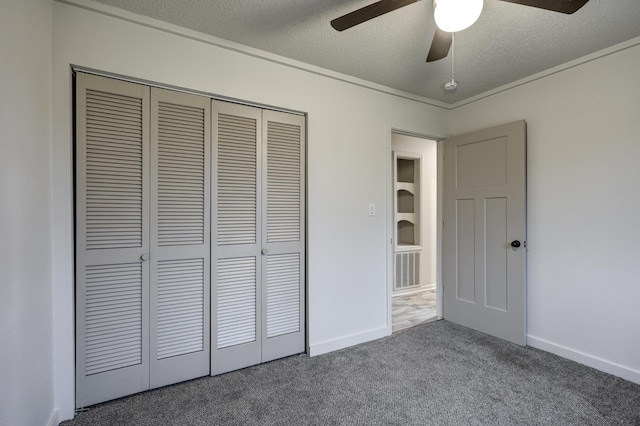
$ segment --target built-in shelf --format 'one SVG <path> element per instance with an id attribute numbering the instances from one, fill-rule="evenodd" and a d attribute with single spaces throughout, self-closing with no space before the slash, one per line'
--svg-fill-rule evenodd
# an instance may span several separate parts
<path id="1" fill-rule="evenodd" d="M 421 234 L 420 227 L 420 176 L 421 158 L 419 154 L 396 152 L 394 156 L 395 225 L 394 290 L 404 290 L 421 285 L 421 260 L 422 250 L 420 238 Z"/>
<path id="2" fill-rule="evenodd" d="M 397 213 L 414 213 L 415 209 L 414 194 L 404 189 L 397 190 Z"/>
<path id="3" fill-rule="evenodd" d="M 394 250 L 398 253 L 403 252 L 408 252 L 421 251 L 422 247 L 418 245 L 411 245 L 407 244 L 405 245 L 396 245 L 396 249 Z"/>
<path id="4" fill-rule="evenodd" d="M 394 187 L 396 198 L 395 209 L 396 243 L 396 247 L 420 246 L 420 216 L 419 212 L 420 200 L 419 188 L 420 176 L 420 157 L 418 154 L 406 153 L 396 153 L 395 162 L 395 175 Z"/>
<path id="5" fill-rule="evenodd" d="M 398 222 L 401 221 L 407 221 L 413 224 L 417 224 L 417 217 L 415 213 L 397 213 L 396 215 L 396 219 Z"/>
<path id="6" fill-rule="evenodd" d="M 397 158 L 397 182 L 416 183 L 416 159 Z"/>
<path id="7" fill-rule="evenodd" d="M 396 189 L 397 191 L 402 190 L 404 190 L 414 194 L 416 193 L 416 184 L 412 183 L 402 182 L 396 182 Z"/>
<path id="8" fill-rule="evenodd" d="M 401 220 L 397 222 L 397 232 L 398 236 L 397 238 L 397 242 L 399 246 L 406 245 L 416 245 L 416 237 L 415 227 L 414 223 L 410 222 L 406 220 Z"/>

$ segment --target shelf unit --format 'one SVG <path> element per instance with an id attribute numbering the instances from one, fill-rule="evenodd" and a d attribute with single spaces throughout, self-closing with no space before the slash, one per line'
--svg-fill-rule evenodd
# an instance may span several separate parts
<path id="1" fill-rule="evenodd" d="M 421 246 L 420 237 L 420 158 L 419 154 L 396 152 L 394 156 L 394 182 L 395 204 L 395 234 L 396 249 L 401 248 L 414 248 Z"/>
<path id="2" fill-rule="evenodd" d="M 415 153 L 399 152 L 394 152 L 394 219 L 395 236 L 394 240 L 395 256 L 395 269 L 394 290 L 402 290 L 421 285 L 420 262 L 422 251 L 421 241 L 420 186 L 421 156 Z"/>

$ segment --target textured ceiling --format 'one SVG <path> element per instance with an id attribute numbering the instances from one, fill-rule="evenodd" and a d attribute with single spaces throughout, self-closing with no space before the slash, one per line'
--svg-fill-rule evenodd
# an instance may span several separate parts
<path id="1" fill-rule="evenodd" d="M 592 0 L 572 16 L 494 0 L 485 0 L 481 17 L 473 26 L 457 34 L 455 38 L 455 77 L 459 88 L 453 93 L 444 93 L 443 84 L 451 78 L 451 56 L 437 62 L 425 62 L 435 28 L 432 0 L 420 1 L 342 32 L 335 31 L 329 24 L 330 20 L 371 3 L 376 0 L 98 0 L 99 2 L 317 66 L 446 103 L 454 103 L 627 40 L 640 36 L 640 0 Z"/>

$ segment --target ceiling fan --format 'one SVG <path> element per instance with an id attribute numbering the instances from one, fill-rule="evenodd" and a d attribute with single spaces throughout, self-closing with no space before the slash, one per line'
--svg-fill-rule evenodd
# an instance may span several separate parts
<path id="1" fill-rule="evenodd" d="M 482 7 L 482 0 L 434 0 L 434 15 L 437 25 L 436 30 L 426 62 L 433 62 L 444 58 L 448 55 L 452 42 L 452 36 L 453 32 L 459 31 L 473 24 L 480 14 Z M 331 26 L 338 31 L 342 31 L 382 15 L 419 1 L 420 0 L 381 0 L 374 3 L 344 15 L 331 21 Z M 590 0 L 498 0 L 572 15 Z M 464 22 L 460 26 L 451 26 L 446 23 L 448 18 L 456 19 L 461 17 Z"/>

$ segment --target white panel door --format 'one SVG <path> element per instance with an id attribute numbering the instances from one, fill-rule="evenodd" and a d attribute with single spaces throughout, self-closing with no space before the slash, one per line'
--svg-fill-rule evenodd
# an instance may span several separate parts
<path id="1" fill-rule="evenodd" d="M 444 141 L 444 215 L 443 254 L 444 318 L 463 325 L 521 345 L 526 343 L 526 122 L 521 121 L 468 134 L 452 137 Z"/>
<path id="2" fill-rule="evenodd" d="M 211 366 L 212 374 L 218 374 L 256 364 L 261 362 L 260 328 L 262 289 L 260 285 L 262 272 L 260 265 L 261 250 L 259 229 L 261 225 L 259 192 L 261 187 L 261 169 L 259 160 L 262 155 L 262 147 L 259 141 L 261 134 L 261 109 L 254 108 L 213 100 L 213 163 L 216 169 L 213 175 L 213 220 L 214 238 L 212 250 L 212 336 L 211 346 L 212 358 Z"/>
<path id="3" fill-rule="evenodd" d="M 265 110 L 263 114 L 262 221 L 262 275 L 263 279 L 262 318 L 262 363 L 289 355 L 304 352 L 305 338 L 304 322 L 305 292 L 305 235 L 304 231 L 305 215 L 305 178 L 304 174 L 305 144 L 305 118 L 301 116 Z"/>
<path id="4" fill-rule="evenodd" d="M 154 388 L 206 375 L 210 373 L 210 216 L 210 98 L 161 89 L 151 88 L 151 95 L 151 190 L 150 315 L 150 387 Z"/>
<path id="5" fill-rule="evenodd" d="M 145 390 L 149 385 L 149 305 L 148 301 L 149 281 L 148 262 L 143 261 L 149 252 L 149 130 L 149 87 L 78 73 L 76 88 L 76 107 L 78 111 L 76 122 L 76 406 L 81 407 Z"/>

